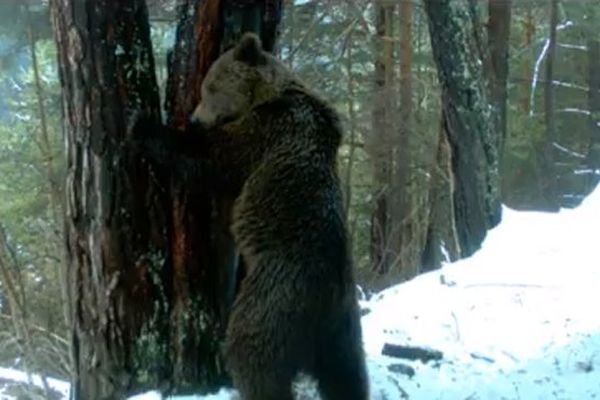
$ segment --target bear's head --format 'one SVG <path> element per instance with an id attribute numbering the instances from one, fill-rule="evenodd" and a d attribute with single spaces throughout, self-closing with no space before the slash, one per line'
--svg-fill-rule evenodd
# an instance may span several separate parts
<path id="1" fill-rule="evenodd" d="M 263 49 L 259 38 L 254 33 L 245 33 L 237 45 L 220 56 L 212 65 L 203 81 L 201 91 L 201 101 L 192 114 L 192 120 L 206 127 L 212 126 L 235 119 L 256 106 L 274 99 L 294 81 L 292 74 L 281 62 Z"/>

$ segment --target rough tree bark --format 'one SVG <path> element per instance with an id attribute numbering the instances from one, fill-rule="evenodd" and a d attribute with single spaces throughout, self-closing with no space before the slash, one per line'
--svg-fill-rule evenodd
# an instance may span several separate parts
<path id="1" fill-rule="evenodd" d="M 108 2 L 55 0 L 52 4 L 52 13 L 58 50 L 60 78 L 63 89 L 63 121 L 67 145 L 66 212 L 65 229 L 67 249 L 67 288 L 71 306 L 73 366 L 72 395 L 74 399 L 92 399 L 121 398 L 148 379 L 153 383 L 168 375 L 168 353 L 162 343 L 168 306 L 164 299 L 163 279 L 166 244 L 165 235 L 165 203 L 161 201 L 160 188 L 154 183 L 145 167 L 127 152 L 124 142 L 131 133 L 137 114 L 153 115 L 159 127 L 160 110 L 151 49 L 146 6 L 142 0 Z"/>
<path id="2" fill-rule="evenodd" d="M 148 14 L 144 0 L 53 0 L 51 5 L 63 92 L 64 129 L 67 145 L 66 209 L 67 285 L 71 308 L 74 369 L 72 398 L 77 399 L 116 399 L 149 387 L 172 392 L 206 389 L 223 382 L 224 374 L 219 355 L 220 324 L 219 257 L 210 239 L 218 222 L 210 221 L 212 198 L 181 178 L 163 176 L 163 171 L 152 172 L 127 144 L 140 116 L 150 117 L 149 129 L 161 129 L 159 100 L 150 41 Z M 171 59 L 171 80 L 167 97 L 168 125 L 184 130 L 189 114 L 199 99 L 199 88 L 204 74 L 225 43 L 233 40 L 244 30 L 259 30 L 266 45 L 273 46 L 280 8 L 277 1 L 186 0 L 182 5 L 177 44 Z"/>
<path id="3" fill-rule="evenodd" d="M 500 219 L 498 156 L 498 135 L 492 115 L 482 67 L 481 48 L 477 35 L 479 20 L 478 16 L 479 12 L 476 0 L 424 0 L 426 14 L 428 18 L 432 47 L 442 91 L 443 127 L 447 131 L 452 154 L 452 168 L 456 183 L 454 192 L 455 224 L 462 256 L 469 256 L 479 248 L 489 228 L 498 223 Z"/>

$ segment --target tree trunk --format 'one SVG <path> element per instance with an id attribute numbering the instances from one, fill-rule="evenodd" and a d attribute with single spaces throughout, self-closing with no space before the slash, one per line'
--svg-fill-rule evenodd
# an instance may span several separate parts
<path id="1" fill-rule="evenodd" d="M 432 47 L 442 91 L 442 101 L 444 128 L 447 132 L 452 152 L 452 168 L 456 181 L 454 200 L 456 227 L 462 257 L 472 255 L 480 246 L 488 229 L 499 222 L 501 210 L 499 196 L 498 152 L 497 146 L 498 138 L 486 89 L 485 78 L 482 71 L 481 48 L 477 38 L 478 26 L 478 8 L 475 0 L 425 0 L 425 9 L 428 16 Z"/>
<path id="2" fill-rule="evenodd" d="M 67 143 L 66 214 L 66 228 L 68 293 L 72 309 L 74 375 L 71 395 L 76 399 L 98 399 L 121 398 L 145 383 L 154 384 L 168 376 L 169 353 L 164 341 L 167 304 L 162 283 L 166 274 L 165 204 L 160 197 L 160 190 L 150 177 L 147 169 L 128 152 L 125 143 L 139 114 L 151 115 L 159 127 L 160 109 L 149 32 L 147 10 L 143 0 L 126 0 L 118 2 L 76 1 L 54 0 L 52 9 L 63 94 L 64 129 Z"/>
<path id="3" fill-rule="evenodd" d="M 33 23 L 30 9 L 28 4 L 26 4 L 29 43 L 37 103 L 38 103 L 38 115 L 40 126 L 40 135 L 39 146 L 45 169 L 48 186 L 48 194 L 50 207 L 52 214 L 55 230 L 56 244 L 60 251 L 61 261 L 56 267 L 54 279 L 61 283 L 60 286 L 63 305 L 63 317 L 67 327 L 70 325 L 70 317 L 69 304 L 66 287 L 66 280 L 64 264 L 65 252 L 62 246 L 64 237 L 63 226 L 64 213 L 63 210 L 63 193 L 62 186 L 56 173 L 56 160 L 49 132 L 46 112 L 44 92 L 40 75 L 36 47 L 35 27 Z"/>
<path id="4" fill-rule="evenodd" d="M 525 2 L 526 12 L 525 18 L 523 22 L 523 26 L 524 36 L 523 45 L 526 49 L 524 57 L 525 59 L 523 63 L 522 84 L 521 86 L 522 90 L 521 102 L 523 109 L 525 115 L 530 115 L 530 110 L 531 82 L 530 75 L 532 72 L 532 61 L 534 52 L 532 46 L 536 28 L 533 17 L 532 2 Z"/>
<path id="5" fill-rule="evenodd" d="M 349 122 L 348 126 L 349 130 L 349 144 L 348 159 L 346 167 L 345 180 L 345 218 L 347 226 L 350 226 L 349 221 L 349 215 L 352 202 L 352 174 L 354 166 L 356 147 L 356 139 L 357 121 L 355 109 L 355 96 L 353 66 L 353 55 L 352 51 L 353 45 L 353 32 L 349 31 L 345 45 L 346 59 L 345 67 L 347 75 L 347 106 Z"/>
<path id="6" fill-rule="evenodd" d="M 38 108 L 38 115 L 40 122 L 40 149 L 46 170 L 49 189 L 49 200 L 50 206 L 55 223 L 58 225 L 62 218 L 62 202 L 61 187 L 57 180 L 57 176 L 55 172 L 55 160 L 52 148 L 48 127 L 44 97 L 40 76 L 36 48 L 35 28 L 32 24 L 29 6 L 27 6 L 29 47 L 32 63 L 33 75 Z"/>
<path id="7" fill-rule="evenodd" d="M 224 382 L 224 373 L 219 355 L 223 296 L 219 278 L 235 279 L 219 249 L 231 249 L 230 243 L 221 244 L 216 229 L 225 230 L 220 219 L 211 220 L 211 205 L 216 200 L 197 189 L 198 184 L 156 174 L 131 153 L 127 144 L 140 117 L 150 117 L 149 129 L 161 129 L 160 110 L 150 40 L 147 8 L 143 0 L 102 1 L 94 0 L 53 0 L 52 9 L 63 94 L 64 127 L 67 145 L 66 222 L 68 296 L 71 307 L 74 368 L 72 395 L 74 399 L 116 399 L 146 388 L 157 388 L 167 392 L 178 392 L 212 388 Z M 181 5 L 176 47 L 171 59 L 167 98 L 168 126 L 184 130 L 190 113 L 199 100 L 200 85 L 209 66 L 227 43 L 232 43 L 244 30 L 258 29 L 266 46 L 272 48 L 281 9 L 278 1 L 253 1 L 187 0 Z M 224 203 L 217 203 L 215 209 L 223 210 Z"/>
<path id="8" fill-rule="evenodd" d="M 392 245 L 392 234 L 394 229 L 390 214 L 393 159 L 393 153 L 391 133 L 393 129 L 392 119 L 393 113 L 393 47 L 391 39 L 392 33 L 394 5 L 381 0 L 376 2 L 375 7 L 376 25 L 375 49 L 374 94 L 372 117 L 372 136 L 368 139 L 367 148 L 373 161 L 375 187 L 374 202 L 375 206 L 371 220 L 371 268 L 376 280 L 387 274 L 391 269 L 396 257 Z"/>
<path id="9" fill-rule="evenodd" d="M 488 41 L 490 50 L 491 72 L 491 100 L 497 114 L 499 129 L 499 135 L 498 152 L 501 159 L 507 132 L 507 85 L 509 65 L 508 63 L 512 0 L 488 0 L 488 11 L 489 15 L 488 24 Z"/>
<path id="10" fill-rule="evenodd" d="M 590 130 L 590 143 L 586 160 L 587 167 L 593 171 L 590 171 L 587 187 L 591 192 L 600 179 L 600 40 L 593 39 L 588 41 L 587 47 L 588 49 L 588 104 L 590 112 L 589 122 Z"/>
<path id="11" fill-rule="evenodd" d="M 393 185 L 394 201 L 390 208 L 395 231 L 393 236 L 394 248 L 397 254 L 399 274 L 402 280 L 410 279 L 418 274 L 422 248 L 419 229 L 423 224 L 415 220 L 422 218 L 416 199 L 418 198 L 417 189 L 412 183 L 413 166 L 417 163 L 417 155 L 414 151 L 413 133 L 414 129 L 413 117 L 412 60 L 412 25 L 413 3 L 408 0 L 402 0 L 400 4 L 400 38 L 399 55 L 400 61 L 399 92 L 400 102 L 397 138 L 394 142 L 395 152 L 394 180 Z"/>
<path id="12" fill-rule="evenodd" d="M 560 202 L 558 190 L 557 178 L 557 172 L 555 166 L 554 153 L 555 155 L 554 147 L 556 140 L 556 128 L 554 98 L 555 97 L 553 81 L 554 77 L 554 65 L 556 50 L 556 42 L 558 18 L 558 0 L 552 0 L 551 2 L 549 36 L 548 49 L 546 57 L 546 65 L 544 88 L 544 111 L 545 131 L 544 146 L 542 156 L 542 171 L 543 171 L 541 188 L 544 201 L 544 208 L 548 210 L 555 211 L 559 209 Z"/>
<path id="13" fill-rule="evenodd" d="M 435 163 L 431 172 L 432 178 L 429 203 L 430 211 L 429 221 L 426 240 L 421 260 L 421 272 L 425 272 L 440 268 L 443 262 L 453 262 L 460 258 L 461 251 L 456 230 L 456 221 L 454 210 L 455 178 L 452 171 L 452 154 L 447 133 L 443 122 L 439 132 Z"/>

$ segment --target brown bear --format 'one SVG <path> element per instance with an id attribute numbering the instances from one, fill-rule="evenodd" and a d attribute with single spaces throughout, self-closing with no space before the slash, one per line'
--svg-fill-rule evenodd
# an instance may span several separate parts
<path id="1" fill-rule="evenodd" d="M 368 387 L 356 290 L 345 225 L 342 196 L 337 171 L 337 155 L 342 133 L 336 112 L 325 102 L 313 94 L 278 60 L 263 50 L 257 35 L 246 33 L 237 46 L 223 54 L 211 67 L 202 85 L 202 100 L 191 118 L 197 123 L 189 134 L 177 135 L 174 157 L 202 160 L 199 168 L 219 188 L 239 193 L 234 203 L 231 230 L 247 269 L 232 309 L 225 339 L 225 358 L 235 386 L 244 400 L 292 400 L 292 380 L 301 372 L 315 377 L 323 400 L 367 400 Z"/>

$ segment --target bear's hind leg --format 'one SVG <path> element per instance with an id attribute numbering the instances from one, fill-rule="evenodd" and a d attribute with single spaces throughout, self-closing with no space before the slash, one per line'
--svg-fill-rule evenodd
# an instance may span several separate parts
<path id="1" fill-rule="evenodd" d="M 369 388 L 359 323 L 357 317 L 351 317 L 351 322 L 322 340 L 318 351 L 316 368 L 314 375 L 318 382 L 320 392 L 323 400 L 367 400 L 369 396 Z"/>
<path id="2" fill-rule="evenodd" d="M 293 400 L 292 385 L 292 379 L 286 376 L 283 376 L 275 371 L 238 371 L 233 373 L 234 386 L 237 388 L 241 396 L 241 400 Z"/>

